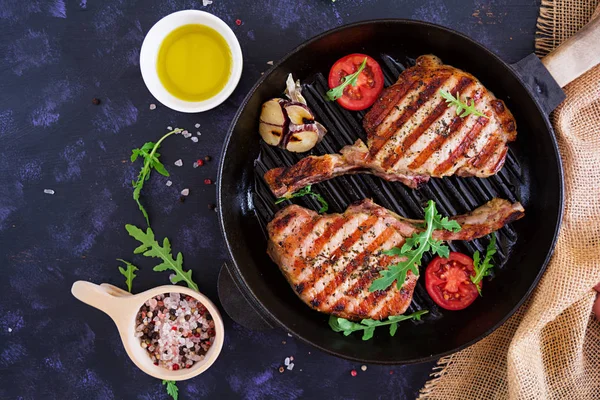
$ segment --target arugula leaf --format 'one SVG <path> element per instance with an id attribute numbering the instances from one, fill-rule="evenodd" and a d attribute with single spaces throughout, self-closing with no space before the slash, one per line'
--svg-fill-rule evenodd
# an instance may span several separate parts
<path id="1" fill-rule="evenodd" d="M 345 76 L 342 80 L 340 85 L 327 91 L 326 95 L 328 101 L 334 101 L 343 96 L 344 88 L 350 84 L 353 86 L 357 86 L 357 79 L 359 75 L 364 69 L 367 62 L 366 56 L 365 58 L 357 70 L 357 71 L 350 75 Z"/>
<path id="2" fill-rule="evenodd" d="M 419 275 L 418 267 L 421 265 L 421 260 L 424 253 L 431 250 L 433 253 L 445 258 L 449 257 L 449 248 L 440 241 L 432 238 L 433 231 L 443 229 L 455 232 L 459 231 L 461 228 L 457 222 L 441 216 L 437 211 L 435 203 L 431 199 L 425 209 L 425 230 L 418 232 L 407 238 L 405 243 L 400 249 L 394 248 L 383 252 L 383 254 L 393 256 L 401 256 L 403 259 L 397 263 L 379 272 L 381 277 L 375 280 L 369 288 L 370 292 L 387 289 L 396 279 L 398 289 L 400 289 L 406 280 L 406 276 L 409 270 L 415 275 Z"/>
<path id="3" fill-rule="evenodd" d="M 326 201 L 320 194 L 312 192 L 311 185 L 309 185 L 287 197 L 283 197 L 276 200 L 274 204 L 278 204 L 284 201 L 289 200 L 292 198 L 301 197 L 307 195 L 309 195 L 317 199 L 321 205 L 319 213 L 323 213 L 327 211 L 329 207 Z"/>
<path id="4" fill-rule="evenodd" d="M 487 118 L 487 116 L 475 108 L 473 99 L 471 99 L 471 103 L 469 106 L 468 101 L 464 104 L 460 99 L 460 94 L 458 91 L 455 98 L 451 93 L 440 89 L 439 92 L 441 96 L 445 99 L 448 104 L 456 106 L 456 115 L 458 115 L 462 118 L 472 114 L 478 116 Z"/>
<path id="5" fill-rule="evenodd" d="M 494 234 L 492 234 L 491 239 L 486 249 L 486 254 L 484 259 L 482 263 L 480 261 L 480 254 L 477 250 L 473 255 L 475 275 L 470 277 L 471 281 L 475 284 L 480 296 L 482 296 L 481 288 L 478 284 L 482 281 L 483 277 L 488 276 L 493 265 L 491 262 L 492 257 L 497 251 L 496 242 L 496 238 Z"/>
<path id="6" fill-rule="evenodd" d="M 168 381 L 164 380 L 162 381 L 163 385 L 166 385 L 166 390 L 169 396 L 170 395 L 174 400 L 178 400 L 178 388 L 175 381 Z"/>
<path id="7" fill-rule="evenodd" d="M 355 332 L 363 330 L 362 340 L 366 341 L 372 338 L 376 327 L 390 325 L 390 336 L 394 336 L 398 327 L 397 323 L 409 319 L 420 320 L 421 316 L 429 312 L 428 310 L 421 310 L 407 315 L 390 316 L 386 321 L 381 321 L 370 319 L 363 319 L 360 323 L 349 321 L 349 320 L 331 315 L 329 320 L 329 324 L 332 330 L 336 332 L 342 332 L 346 337 Z"/>
<path id="8" fill-rule="evenodd" d="M 149 179 L 152 169 L 164 176 L 169 176 L 168 172 L 159 160 L 160 155 L 157 151 L 163 141 L 169 136 L 182 131 L 180 128 L 176 128 L 162 137 L 158 142 L 146 142 L 140 149 L 132 149 L 131 162 L 135 162 L 139 156 L 143 158 L 144 163 L 139 173 L 136 181 L 132 181 L 132 185 L 134 189 L 133 197 L 136 202 L 146 221 L 148 226 L 150 226 L 149 219 L 147 212 L 139 200 L 141 191 L 145 182 Z"/>
<path id="9" fill-rule="evenodd" d="M 161 272 L 162 271 L 171 270 L 175 273 L 170 279 L 171 283 L 175 284 L 182 281 L 186 283 L 186 285 L 194 290 L 199 291 L 197 284 L 192 280 L 192 270 L 184 271 L 183 266 L 183 255 L 179 252 L 174 260 L 170 243 L 168 238 L 164 238 L 162 247 L 155 239 L 154 233 L 149 226 L 145 232 L 133 225 L 127 224 L 126 229 L 128 233 L 142 244 L 134 250 L 134 254 L 138 254 L 143 253 L 144 256 L 150 257 L 161 258 L 163 262 L 155 266 L 152 270 Z"/>
<path id="10" fill-rule="evenodd" d="M 126 279 L 126 284 L 128 288 L 128 290 L 131 294 L 132 282 L 133 280 L 136 276 L 135 271 L 139 270 L 136 266 L 129 262 L 122 259 L 117 259 L 117 261 L 120 261 L 124 263 L 127 267 L 127 269 L 124 269 L 124 268 L 120 266 L 118 267 L 119 271 Z"/>

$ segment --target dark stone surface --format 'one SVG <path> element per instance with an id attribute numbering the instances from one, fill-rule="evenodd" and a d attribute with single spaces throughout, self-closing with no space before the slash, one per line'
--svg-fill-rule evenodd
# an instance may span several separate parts
<path id="1" fill-rule="evenodd" d="M 369 18 L 400 17 L 426 20 L 455 28 L 475 38 L 511 63 L 532 52 L 539 1 L 511 0 L 484 1 L 362 0 L 272 0 L 238 1 L 218 0 L 204 8 L 201 1 L 179 0 L 97 1 L 75 0 L 0 0 L 0 259 L 2 296 L 0 300 L 0 399 L 167 399 L 161 383 L 138 370 L 126 356 L 112 322 L 106 315 L 75 300 L 70 294 L 71 283 L 80 279 L 125 286 L 114 258 L 126 258 L 142 268 L 133 284 L 135 293 L 168 282 L 168 273 L 151 272 L 152 261 L 131 254 L 135 244 L 123 228 L 127 222 L 143 226 L 142 217 L 131 197 L 131 182 L 140 166 L 128 162 L 131 149 L 160 136 L 169 125 L 194 129 L 195 123 L 201 123 L 199 144 L 177 137 L 167 140 L 161 152 L 174 186 L 165 186 L 166 178 L 155 175 L 147 184 L 143 195 L 158 236 L 169 236 L 175 250 L 184 252 L 186 267 L 192 269 L 201 291 L 217 302 L 216 282 L 219 269 L 226 257 L 215 215 L 206 205 L 215 201 L 215 187 L 202 185 L 203 178 L 215 178 L 217 159 L 226 130 L 238 104 L 271 60 L 277 60 L 303 41 L 334 26 Z M 211 369 L 199 377 L 179 385 L 182 399 L 203 398 L 293 399 L 298 398 L 413 398 L 426 380 L 432 363 L 394 368 L 371 366 L 363 373 L 359 365 L 315 351 L 279 330 L 253 333 L 225 318 L 227 333 L 222 355 Z M 241 82 L 231 98 L 219 108 L 199 115 L 185 115 L 170 111 L 153 99 L 143 84 L 138 66 L 139 48 L 146 32 L 157 20 L 173 11 L 191 8 L 204 9 L 224 19 L 238 35 L 244 54 L 245 67 Z M 277 370 L 286 356 L 295 356 L 295 370 L 281 374 Z M 195 170 L 192 161 L 209 154 L 214 160 Z M 178 202 L 180 190 L 187 187 L 192 190 L 185 203 Z M 180 157 L 185 165 L 179 169 L 172 164 Z M 351 369 L 358 369 L 358 377 L 350 377 Z M 55 195 L 44 194 L 44 189 L 54 189 Z M 101 99 L 100 105 L 91 104 L 94 97 Z M 157 110 L 149 110 L 150 103 L 157 103 Z"/>

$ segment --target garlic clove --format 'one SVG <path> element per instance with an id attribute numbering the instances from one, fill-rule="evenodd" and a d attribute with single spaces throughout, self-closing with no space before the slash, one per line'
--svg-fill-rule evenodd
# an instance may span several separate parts
<path id="1" fill-rule="evenodd" d="M 316 124 L 304 124 L 300 125 L 291 125 L 287 140 L 285 147 L 288 151 L 295 152 L 305 152 L 310 150 L 317 144 L 320 139 L 318 129 Z"/>
<path id="2" fill-rule="evenodd" d="M 310 109 L 304 104 L 298 103 L 288 102 L 284 107 L 289 119 L 292 124 L 300 125 L 314 122 L 315 118 Z"/>
<path id="3" fill-rule="evenodd" d="M 263 104 L 260 117 L 260 121 L 272 125 L 283 126 L 288 124 L 288 120 L 283 110 L 283 106 L 286 102 L 284 99 L 275 98 L 268 101 Z"/>
<path id="4" fill-rule="evenodd" d="M 278 146 L 284 134 L 284 126 L 274 125 L 263 122 L 260 122 L 259 127 L 259 132 L 263 140 L 268 144 L 272 146 Z"/>

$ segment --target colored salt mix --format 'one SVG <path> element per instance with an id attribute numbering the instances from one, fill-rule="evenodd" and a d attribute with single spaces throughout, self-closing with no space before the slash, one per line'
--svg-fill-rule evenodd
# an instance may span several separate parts
<path id="1" fill-rule="evenodd" d="M 170 370 L 178 370 L 184 368 L 190 368 L 197 362 L 202 361 L 215 340 L 214 322 L 210 314 L 204 306 L 195 298 L 177 293 L 167 293 L 150 298 L 140 309 L 136 318 L 135 336 L 140 338 L 140 345 L 145 348 L 154 364 Z"/>

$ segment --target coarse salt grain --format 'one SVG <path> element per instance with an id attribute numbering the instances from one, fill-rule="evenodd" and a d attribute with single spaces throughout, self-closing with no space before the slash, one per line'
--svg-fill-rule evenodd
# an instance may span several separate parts
<path id="1" fill-rule="evenodd" d="M 189 190 L 187 187 L 185 190 L 184 188 L 181 192 L 181 195 L 186 196 L 190 195 L 189 194 Z"/>
<path id="2" fill-rule="evenodd" d="M 286 334 L 289 336 L 287 337 L 292 337 L 292 334 L 290 333 Z"/>
<path id="3" fill-rule="evenodd" d="M 170 125 L 169 127 L 168 125 L 167 130 L 172 131 L 173 129 Z"/>
<path id="4" fill-rule="evenodd" d="M 183 163 L 181 159 L 177 159 L 179 160 L 175 161 L 174 165 L 180 167 L 184 164 Z"/>
<path id="5" fill-rule="evenodd" d="M 199 142 L 198 141 L 198 138 L 194 136 L 195 137 L 191 137 L 191 141 L 195 143 Z"/>
<path id="6" fill-rule="evenodd" d="M 202 2 L 205 7 L 213 3 L 213 1 L 211 0 L 203 0 Z"/>
<path id="7" fill-rule="evenodd" d="M 198 131 L 195 133 L 199 136 L 201 136 L 202 135 L 200 131 Z"/>
<path id="8" fill-rule="evenodd" d="M 170 187 L 172 185 L 172 181 L 169 180 L 166 182 L 166 186 Z"/>
<path id="9" fill-rule="evenodd" d="M 150 104 L 149 107 L 150 110 L 152 110 L 156 109 L 156 105 L 154 104 Z"/>
<path id="10" fill-rule="evenodd" d="M 9 334 L 10 333 L 12 332 L 12 328 L 9 327 L 8 330 Z"/>
<path id="11" fill-rule="evenodd" d="M 193 135 L 186 130 L 184 130 L 183 132 L 182 130 L 182 135 L 186 138 L 188 138 L 192 136 Z"/>
<path id="12" fill-rule="evenodd" d="M 272 61 L 268 61 L 267 63 L 268 65 L 272 65 L 275 63 Z"/>
<path id="13" fill-rule="evenodd" d="M 195 362 L 201 361 L 205 358 L 204 354 L 209 350 L 214 341 L 214 321 L 204 306 L 193 297 L 182 296 L 178 293 L 168 293 L 148 300 L 141 308 L 136 318 L 136 331 L 135 336 L 140 338 L 140 346 L 145 348 L 154 364 L 170 370 L 177 370 L 181 368 L 191 368 Z M 203 326 L 197 329 L 192 332 L 191 325 Z M 194 313 L 190 313 L 189 309 L 195 309 Z"/>
<path id="14" fill-rule="evenodd" d="M 367 370 L 367 366 L 366 365 L 362 365 L 361 368 L 362 371 L 366 371 Z"/>
<path id="15" fill-rule="evenodd" d="M 199 128 L 201 126 L 200 123 L 196 123 L 195 126 L 195 128 Z"/>
<path id="16" fill-rule="evenodd" d="M 287 369 L 291 371 L 291 369 L 292 371 L 294 367 L 294 363 L 290 363 L 287 367 Z"/>
<path id="17" fill-rule="evenodd" d="M 284 365 L 287 366 L 290 364 L 290 358 L 288 357 L 286 357 L 284 361 Z"/>
<path id="18" fill-rule="evenodd" d="M 46 194 L 50 194 L 51 195 L 55 194 L 55 191 L 51 189 L 44 189 L 44 193 Z"/>
<path id="19" fill-rule="evenodd" d="M 194 162 L 193 164 L 193 168 L 198 168 L 198 166 L 199 166 L 197 162 Z"/>

